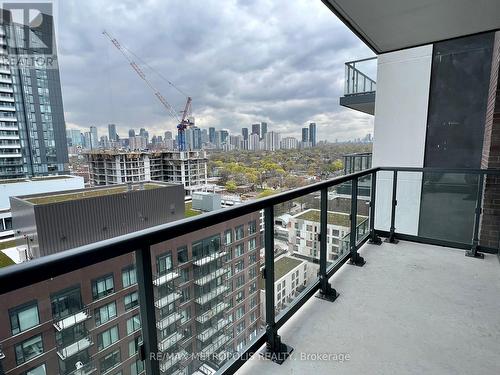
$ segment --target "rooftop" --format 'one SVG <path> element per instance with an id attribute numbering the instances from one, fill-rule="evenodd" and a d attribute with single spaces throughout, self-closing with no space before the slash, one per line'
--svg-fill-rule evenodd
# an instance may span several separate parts
<path id="1" fill-rule="evenodd" d="M 327 220 L 329 225 L 332 225 L 348 227 L 350 226 L 350 219 L 349 214 L 333 212 L 329 211 Z M 306 211 L 295 216 L 295 218 L 305 220 L 311 221 L 319 223 L 320 221 L 320 210 L 315 209 L 311 209 Z M 358 215 L 357 219 L 358 223 L 367 218 L 364 216 Z"/>
<path id="2" fill-rule="evenodd" d="M 110 195 L 128 192 L 128 185 L 119 185 L 115 187 L 91 189 L 84 189 L 77 191 L 71 191 L 67 193 L 48 193 L 37 196 L 29 196 L 24 200 L 35 205 L 39 205 L 84 199 Z M 144 190 L 155 189 L 165 187 L 166 185 L 155 183 L 144 183 Z M 137 186 L 133 185 L 133 191 L 141 190 Z"/>
<path id="3" fill-rule="evenodd" d="M 363 268 L 345 264 L 330 280 L 341 296 L 333 303 L 316 298 L 310 298 L 279 331 L 283 342 L 294 347 L 293 358 L 287 360 L 280 366 L 268 360 L 251 359 L 236 373 L 241 375 L 254 374 L 341 374 L 495 374 L 499 373 L 498 344 L 500 333 L 500 267 L 497 255 L 485 254 L 484 260 L 465 257 L 463 251 L 449 248 L 401 241 L 396 245 L 384 243 L 380 246 L 365 244 L 359 251 L 367 262 Z M 305 353 L 349 354 L 349 360 L 303 360 Z"/>
<path id="4" fill-rule="evenodd" d="M 285 256 L 275 261 L 274 265 L 275 269 L 275 281 L 277 281 L 287 274 L 302 263 L 304 262 L 302 261 L 291 257 Z M 259 289 L 265 289 L 264 280 L 261 276 L 259 279 Z"/>
<path id="5" fill-rule="evenodd" d="M 27 178 L 5 179 L 0 179 L 0 185 L 5 184 L 9 184 L 20 183 L 38 181 L 44 181 L 53 180 L 66 179 L 78 177 L 79 176 L 63 175 L 56 175 L 54 176 L 49 176 L 37 177 Z"/>

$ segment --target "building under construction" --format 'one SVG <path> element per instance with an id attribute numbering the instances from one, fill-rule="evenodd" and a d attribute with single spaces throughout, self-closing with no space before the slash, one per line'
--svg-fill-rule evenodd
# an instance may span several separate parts
<path id="1" fill-rule="evenodd" d="M 100 150 L 86 153 L 89 166 L 90 182 L 91 186 L 111 185 L 144 181 L 159 181 L 183 184 L 187 195 L 191 195 L 195 191 L 202 191 L 206 189 L 207 183 L 207 157 L 205 151 L 138 151 L 113 150 Z"/>

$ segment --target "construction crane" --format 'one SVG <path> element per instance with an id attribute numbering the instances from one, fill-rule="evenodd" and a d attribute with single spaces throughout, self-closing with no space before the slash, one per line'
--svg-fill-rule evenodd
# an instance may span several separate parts
<path id="1" fill-rule="evenodd" d="M 164 107 L 172 118 L 178 123 L 177 127 L 178 133 L 178 147 L 180 151 L 186 151 L 186 145 L 185 132 L 187 128 L 194 125 L 194 122 L 189 118 L 192 110 L 192 98 L 188 96 L 171 82 L 159 74 L 164 79 L 174 88 L 186 97 L 186 103 L 183 110 L 180 111 L 181 117 L 178 116 L 178 114 L 170 103 L 166 99 L 147 77 L 143 70 L 133 59 L 134 55 L 138 60 L 139 57 L 120 43 L 117 39 L 113 37 L 104 29 L 103 35 L 107 36 L 115 47 L 118 49 L 129 63 L 132 68 L 137 74 L 148 86 L 153 92 L 156 97 Z M 143 63 L 153 70 L 155 70 L 147 64 Z"/>

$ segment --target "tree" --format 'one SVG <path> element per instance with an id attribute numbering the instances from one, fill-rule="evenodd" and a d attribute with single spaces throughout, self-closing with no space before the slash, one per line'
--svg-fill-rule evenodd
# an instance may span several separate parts
<path id="1" fill-rule="evenodd" d="M 235 192 L 237 190 L 237 186 L 236 182 L 235 182 L 231 180 L 226 183 L 225 187 L 228 192 Z"/>

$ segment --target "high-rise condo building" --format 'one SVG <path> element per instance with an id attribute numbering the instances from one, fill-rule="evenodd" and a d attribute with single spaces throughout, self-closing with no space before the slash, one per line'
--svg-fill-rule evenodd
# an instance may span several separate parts
<path id="1" fill-rule="evenodd" d="M 309 140 L 311 147 L 315 147 L 316 145 L 317 140 L 316 135 L 316 123 L 312 122 L 309 125 Z"/>
<path id="2" fill-rule="evenodd" d="M 116 130 L 116 125 L 114 124 L 108 124 L 108 132 L 109 140 L 112 141 L 117 141 L 118 139 L 118 138 Z"/>
<path id="3" fill-rule="evenodd" d="M 40 13 L 37 27 L 32 22 L 27 26 L 12 22 L 11 13 L 6 10 L 2 10 L 0 25 L 0 83 L 0 178 L 8 178 L 60 174 L 68 171 L 68 156 L 66 131 L 54 34 L 52 16 Z M 44 59 L 42 48 L 37 47 L 31 39 L 28 43 L 25 37 L 26 31 L 42 40 L 51 39 L 51 59 Z M 36 65 L 27 63 L 35 53 L 38 57 Z"/>

